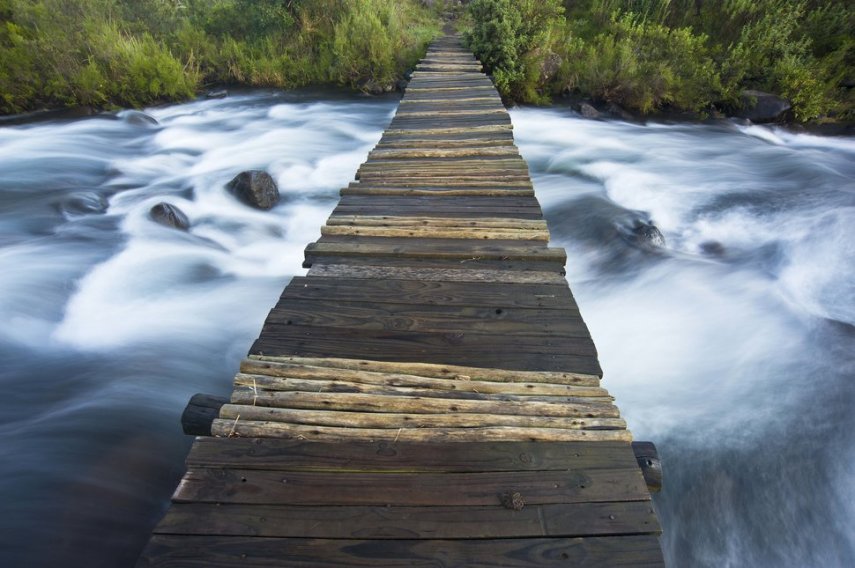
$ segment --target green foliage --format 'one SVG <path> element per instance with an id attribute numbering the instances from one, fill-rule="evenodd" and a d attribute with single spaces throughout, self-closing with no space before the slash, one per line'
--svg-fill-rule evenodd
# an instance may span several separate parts
<path id="1" fill-rule="evenodd" d="M 492 74 L 496 85 L 503 97 L 529 102 L 537 102 L 543 98 L 538 89 L 540 76 L 539 64 L 552 54 L 549 48 L 552 30 L 560 24 L 564 9 L 559 0 L 475 0 L 469 4 L 469 13 L 473 23 L 472 29 L 466 35 L 466 42 Z"/>
<path id="2" fill-rule="evenodd" d="M 0 113 L 12 113 L 39 108 L 69 105 L 136 106 L 191 97 L 203 84 L 223 83 L 290 88 L 308 84 L 329 83 L 353 86 L 372 84 L 387 87 L 418 59 L 429 41 L 439 32 L 438 7 L 431 11 L 416 0 L 0 0 Z"/>
<path id="3" fill-rule="evenodd" d="M 855 79 L 855 38 L 855 5 L 846 0 L 564 0 L 565 16 L 559 25 L 550 21 L 548 32 L 532 44 L 520 45 L 522 22 L 534 21 L 508 0 L 475 0 L 471 6 L 471 36 L 480 56 L 498 69 L 494 76 L 504 95 L 519 101 L 538 101 L 528 94 L 534 88 L 538 93 L 567 91 L 645 112 L 666 108 L 703 111 L 713 105 L 726 109 L 738 106 L 743 89 L 760 89 L 778 94 L 792 101 L 797 120 L 806 120 L 830 115 L 846 119 L 855 117 L 851 85 Z M 561 59 L 560 72 L 551 74 L 548 63 L 557 53 Z"/>

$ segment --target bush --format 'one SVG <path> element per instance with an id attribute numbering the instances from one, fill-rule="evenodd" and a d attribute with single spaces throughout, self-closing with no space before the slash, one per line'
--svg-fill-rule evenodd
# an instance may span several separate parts
<path id="1" fill-rule="evenodd" d="M 466 42 L 492 75 L 497 88 L 504 98 L 526 102 L 539 102 L 544 96 L 540 91 L 541 65 L 553 54 L 549 47 L 552 30 L 561 23 L 560 19 L 564 9 L 559 0 L 474 0 L 469 6 L 469 13 L 473 23 L 472 29 L 465 36 Z"/>

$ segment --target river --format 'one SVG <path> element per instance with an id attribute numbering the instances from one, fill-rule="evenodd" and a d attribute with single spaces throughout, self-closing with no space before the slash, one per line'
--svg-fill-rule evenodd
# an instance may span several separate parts
<path id="1" fill-rule="evenodd" d="M 289 277 L 301 273 L 302 247 L 316 238 L 337 197 L 391 119 L 397 101 L 316 92 L 280 93 L 256 91 L 219 99 L 78 119 L 42 121 L 0 128 L 0 424 L 0 566 L 131 566 L 166 506 L 191 441 L 180 433 L 179 415 L 189 397 L 197 392 L 227 395 L 234 371 Z M 855 139 L 821 137 L 724 121 L 710 125 L 650 124 L 583 120 L 570 111 L 558 108 L 512 110 L 518 145 L 528 162 L 556 244 L 568 248 L 568 279 L 599 349 L 605 380 L 637 439 L 656 441 L 665 466 L 665 488 L 654 500 L 665 530 L 662 545 L 671 566 L 855 566 L 855 417 Z M 230 197 L 223 187 L 239 170 L 264 167 L 276 177 L 285 199 L 271 213 L 251 210 Z M 161 200 L 180 206 L 193 223 L 188 233 L 153 224 L 147 211 Z"/>

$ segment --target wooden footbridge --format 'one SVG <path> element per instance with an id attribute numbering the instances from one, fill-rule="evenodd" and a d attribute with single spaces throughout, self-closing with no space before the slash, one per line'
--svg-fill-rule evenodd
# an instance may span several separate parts
<path id="1" fill-rule="evenodd" d="M 187 459 L 187 471 L 137 566 L 145 567 L 396 566 L 662 566 L 658 525 L 647 486 L 658 484 L 655 458 L 648 445 L 635 446 L 608 392 L 602 386 L 595 347 L 564 277 L 565 251 L 548 246 L 549 234 L 525 164 L 513 142 L 511 120 L 491 82 L 453 34 L 435 41 L 413 75 L 395 118 L 322 229 L 322 237 L 305 250 L 307 277 L 294 277 L 271 312 L 236 379 L 228 403 L 197 394 L 185 413 L 185 428 L 199 434 Z"/>

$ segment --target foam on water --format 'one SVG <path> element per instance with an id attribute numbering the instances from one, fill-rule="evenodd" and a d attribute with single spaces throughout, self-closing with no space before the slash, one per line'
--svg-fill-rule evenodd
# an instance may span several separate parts
<path id="1" fill-rule="evenodd" d="M 318 93 L 282 95 L 263 92 L 147 110 L 148 116 L 132 111 L 75 121 L 60 121 L 0 129 L 0 204 L 0 361 L 0 386 L 6 394 L 0 402 L 0 416 L 7 436 L 0 446 L 0 499 L 8 512 L 0 518 L 0 566 L 131 566 L 177 480 L 188 441 L 180 432 L 179 415 L 193 392 L 226 394 L 236 368 L 289 277 L 302 272 L 303 247 L 315 238 L 336 201 L 338 189 L 346 185 L 391 118 L 395 99 L 332 98 L 317 103 Z M 283 201 L 271 211 L 258 211 L 239 202 L 224 186 L 240 171 L 257 168 L 269 171 L 280 187 Z M 155 224 L 149 216 L 150 208 L 163 200 L 184 210 L 192 225 L 186 233 Z"/>
<path id="2" fill-rule="evenodd" d="M 665 486 L 655 503 L 664 527 L 663 544 L 671 566 L 849 566 L 855 562 L 855 505 L 851 488 L 855 473 L 852 405 L 855 400 L 855 255 L 855 146 L 852 138 L 822 138 L 761 126 L 632 124 L 581 119 L 568 111 L 521 109 L 512 113 L 518 145 L 528 162 L 555 241 L 568 248 L 568 279 L 596 342 L 605 374 L 603 383 L 615 396 L 636 438 L 655 440 L 665 463 Z M 654 247 L 625 236 L 635 221 L 653 222 L 664 234 L 666 247 Z"/>

